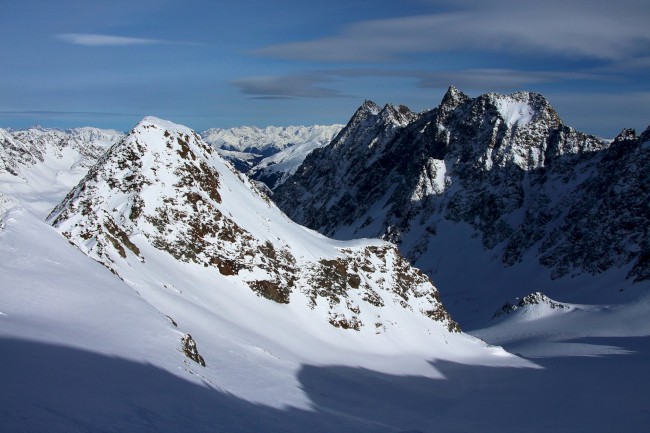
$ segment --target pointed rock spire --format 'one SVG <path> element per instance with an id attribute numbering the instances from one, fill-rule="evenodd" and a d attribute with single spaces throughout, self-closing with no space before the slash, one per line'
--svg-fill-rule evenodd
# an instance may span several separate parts
<path id="1" fill-rule="evenodd" d="M 365 100 L 364 102 L 359 108 L 356 112 L 355 115 L 377 115 L 381 110 L 381 106 L 380 108 L 377 104 L 370 100 Z"/>
<path id="2" fill-rule="evenodd" d="M 440 107 L 443 111 L 448 112 L 452 111 L 456 108 L 462 104 L 470 101 L 471 99 L 469 96 L 460 91 L 452 85 L 448 89 L 441 102 Z"/>
<path id="3" fill-rule="evenodd" d="M 614 138 L 613 143 L 617 143 L 624 142 L 633 141 L 637 139 L 636 130 L 632 128 L 628 128 L 624 129 Z"/>

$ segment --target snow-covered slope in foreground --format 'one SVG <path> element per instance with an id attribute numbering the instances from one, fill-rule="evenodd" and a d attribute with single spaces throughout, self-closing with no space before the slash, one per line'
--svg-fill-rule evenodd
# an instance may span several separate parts
<path id="1" fill-rule="evenodd" d="M 296 356 L 280 356 L 224 320 L 211 320 L 204 324 L 213 336 L 197 346 L 209 361 L 204 369 L 181 354 L 182 324 L 177 327 L 111 273 L 69 245 L 58 233 L 21 207 L 10 209 L 0 224 L 0 422 L 2 432 L 210 432 L 399 432 L 520 431 L 523 425 L 527 432 L 639 432 L 650 423 L 647 409 L 650 354 L 649 338 L 611 338 L 588 341 L 618 347 L 628 355 L 569 358 L 548 357 L 534 360 L 543 368 L 499 368 L 439 360 L 433 361 L 430 371 L 439 377 L 387 374 L 349 365 L 319 366 L 301 363 Z M 273 404 L 255 404 L 232 393 L 247 388 L 247 394 L 266 400 L 273 393 Z M 341 351 L 338 361 L 343 364 L 351 355 Z M 314 340 L 304 350 L 318 351 Z M 221 355 L 211 360 L 208 351 Z"/>
<path id="2" fill-rule="evenodd" d="M 326 366 L 303 363 L 299 356 L 272 351 L 275 345 L 261 345 L 279 337 L 270 332 L 264 340 L 213 316 L 203 325 L 213 335 L 197 346 L 208 362 L 203 368 L 181 354 L 182 323 L 173 324 L 123 282 L 70 245 L 57 232 L 19 206 L 10 210 L 2 219 L 0 238 L 0 427 L 3 432 L 238 432 L 399 432 L 520 431 L 523 425 L 526 432 L 639 432 L 650 422 L 647 409 L 650 355 L 649 338 L 605 338 L 576 341 L 610 347 L 605 357 L 569 357 L 552 355 L 534 360 L 541 368 L 508 368 L 473 365 L 447 360 L 432 360 L 428 377 L 412 374 L 386 374 L 349 364 L 354 354 L 340 351 L 338 361 Z M 304 350 L 317 352 L 319 341 L 313 340 Z M 243 393 L 254 397 L 249 399 L 237 396 Z M 246 316 L 253 322 L 257 320 L 252 313 Z M 250 401 L 273 400 L 265 404 Z M 499 358 L 511 365 L 510 358 Z"/>

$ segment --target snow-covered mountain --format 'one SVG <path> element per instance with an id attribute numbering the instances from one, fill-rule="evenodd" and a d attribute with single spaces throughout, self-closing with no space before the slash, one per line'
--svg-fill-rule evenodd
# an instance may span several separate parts
<path id="1" fill-rule="evenodd" d="M 343 125 L 315 125 L 311 126 L 290 126 L 284 127 L 270 126 L 263 128 L 252 126 L 246 126 L 226 129 L 214 128 L 203 131 L 200 135 L 204 141 L 218 149 L 232 150 L 242 152 L 255 153 L 264 156 L 269 156 L 279 151 L 300 143 L 313 142 L 327 143 L 339 132 Z"/>
<path id="2" fill-rule="evenodd" d="M 474 333 L 534 359 L 526 361 L 457 331 L 428 279 L 403 260 L 394 247 L 379 240 L 334 241 L 294 224 L 188 128 L 149 117 L 105 153 L 64 199 L 59 190 L 44 195 L 43 184 L 23 175 L 21 194 L 0 193 L 0 430 L 12 432 L 126 431 L 179 432 L 288 432 L 509 431 L 525 425 L 527 431 L 639 431 L 647 424 L 648 340 L 648 300 L 622 305 L 596 306 L 553 301 L 542 295 L 533 295 Z M 32 212 L 32 196 L 62 202 L 49 217 L 55 229 Z M 9 174 L 1 179 L 2 191 L 19 177 Z M 473 255 L 458 265 L 471 275 Z M 69 170 L 60 164 L 59 177 Z"/>
<path id="3" fill-rule="evenodd" d="M 246 173 L 249 178 L 262 183 L 272 190 L 281 184 L 291 175 L 297 170 L 309 153 L 328 144 L 330 142 L 316 141 L 309 141 L 288 147 L 271 156 L 266 157 L 253 166 Z"/>
<path id="4" fill-rule="evenodd" d="M 539 292 L 535 292 L 506 303 L 494 315 L 491 321 L 482 329 L 474 330 L 472 334 L 493 343 L 505 346 L 511 351 L 531 358 L 567 356 L 596 356 L 630 354 L 629 350 L 624 349 L 620 346 L 603 344 L 589 344 L 597 339 L 609 339 L 613 342 L 618 337 L 638 337 L 650 334 L 650 322 L 647 318 L 650 311 L 650 297 L 646 296 L 632 303 L 599 305 L 558 302 Z"/>
<path id="5" fill-rule="evenodd" d="M 110 146 L 118 141 L 124 136 L 123 132 L 87 127 L 64 130 L 36 127 L 22 130 L 14 130 L 0 129 L 0 139 L 3 143 L 0 147 L 0 173 L 7 172 L 14 175 L 20 176 L 23 169 L 51 159 L 67 160 L 72 162 L 69 168 L 82 167 L 89 168 Z"/>
<path id="6" fill-rule="evenodd" d="M 24 206 L 44 217 L 77 182 L 85 175 L 87 171 L 106 150 L 124 136 L 122 132 L 111 130 L 104 130 L 88 127 L 68 130 L 48 129 L 35 127 L 24 130 L 12 130 L 0 129 L 0 192 L 12 196 L 19 197 Z"/>
<path id="7" fill-rule="evenodd" d="M 259 128 L 255 126 L 242 126 L 228 129 L 212 128 L 202 132 L 201 138 L 216 149 L 222 157 L 229 161 L 239 170 L 245 173 L 250 170 L 264 160 L 292 147 L 300 147 L 308 151 L 315 148 L 327 145 L 341 129 L 343 125 L 314 125 L 310 126 L 268 126 L 264 128 Z M 280 171 L 278 166 L 273 170 L 268 167 L 287 158 L 286 156 L 267 161 L 263 165 L 264 169 L 260 176 L 267 178 Z M 287 154 L 291 158 L 296 158 L 298 152 L 294 150 Z M 298 166 L 302 161 L 303 157 L 297 162 Z"/>
<path id="8" fill-rule="evenodd" d="M 381 108 L 370 102 L 365 102 L 331 144 L 310 154 L 293 176 L 275 190 L 274 200 L 292 219 L 340 240 L 360 236 L 379 237 L 398 243 L 403 254 L 435 279 L 445 294 L 475 297 L 477 293 L 490 293 L 493 302 L 476 308 L 494 308 L 496 302 L 526 294 L 512 281 L 528 281 L 540 286 L 553 285 L 566 293 L 572 276 L 606 274 L 624 286 L 650 278 L 648 260 L 650 223 L 648 177 L 650 162 L 650 129 L 639 137 L 627 129 L 612 144 L 565 126 L 550 104 L 539 94 L 526 92 L 504 95 L 491 93 L 472 98 L 451 87 L 436 109 L 417 114 L 391 105 Z M 486 281 L 495 281 L 494 274 L 502 276 L 493 291 L 485 289 Z M 469 275 L 462 270 L 469 260 L 475 270 Z"/>
<path id="9" fill-rule="evenodd" d="M 217 149 L 220 155 L 230 162 L 239 170 L 243 172 L 250 172 L 249 177 L 263 182 L 271 188 L 279 180 L 294 172 L 297 167 L 308 153 L 314 149 L 328 144 L 342 128 L 344 125 L 312 126 L 295 126 L 281 127 L 271 126 L 264 128 L 247 126 L 225 129 L 214 128 L 205 131 L 200 134 L 203 140 Z"/>
<path id="10" fill-rule="evenodd" d="M 281 304 L 287 304 L 298 313 L 314 311 L 313 321 L 323 320 L 338 328 L 381 334 L 406 311 L 412 313 L 415 321 L 421 321 L 423 329 L 436 329 L 440 325 L 453 332 L 459 330 L 439 301 L 436 290 L 425 276 L 409 266 L 392 244 L 372 241 L 334 242 L 294 224 L 253 187 L 245 177 L 233 171 L 191 130 L 159 119 L 147 118 L 107 152 L 48 218 L 57 229 L 86 253 L 124 278 L 132 280 L 147 272 L 157 260 L 174 260 L 204 268 L 206 276 L 231 291 L 251 291 L 262 298 Z M 164 289 L 165 281 L 158 281 L 156 290 Z M 264 306 L 266 302 L 256 301 L 249 308 L 257 304 Z"/>

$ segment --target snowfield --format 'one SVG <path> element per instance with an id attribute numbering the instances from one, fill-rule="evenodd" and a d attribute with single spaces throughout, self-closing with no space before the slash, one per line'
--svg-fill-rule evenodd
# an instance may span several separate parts
<path id="1" fill-rule="evenodd" d="M 385 281 L 398 281 L 399 259 L 386 243 L 376 240 L 334 241 L 295 224 L 199 140 L 191 130 L 161 119 L 145 118 L 126 139 L 112 147 L 88 174 L 73 164 L 79 154 L 67 153 L 21 168 L 18 176 L 2 173 L 0 183 L 0 431 L 15 432 L 261 432 L 505 432 L 640 432 L 649 424 L 650 302 L 644 291 L 627 287 L 619 302 L 586 304 L 563 298 L 560 284 L 548 295 L 492 319 L 473 312 L 472 306 L 489 301 L 496 311 L 507 299 L 490 299 L 479 293 L 466 303 L 460 290 L 451 299 L 470 334 L 452 332 L 445 321 L 436 321 L 419 312 L 423 305 L 438 306 L 435 300 L 408 292 L 404 307 Z M 384 254 L 369 255 L 358 277 L 382 298 L 382 307 L 371 305 L 353 289 L 337 303 L 318 296 L 311 306 L 309 273 L 318 261 L 356 260 L 364 249 L 388 248 Z M 159 245 L 178 245 L 194 221 L 205 221 L 216 209 L 224 217 L 216 222 L 219 227 L 236 222 L 241 237 L 229 243 L 215 237 L 193 258 L 177 258 Z M 277 252 L 289 252 L 295 259 L 296 283 L 287 303 L 273 301 L 250 289 L 249 282 L 289 277 L 290 270 L 268 268 L 259 253 L 269 242 Z M 225 273 L 203 261 L 223 258 L 213 245 L 245 250 L 238 274 Z M 218 172 L 218 190 L 205 189 L 198 170 L 193 184 L 180 182 L 188 165 Z M 481 243 L 470 241 L 465 260 L 488 271 L 495 261 L 480 255 Z M 333 313 L 360 317 L 364 325 L 358 330 L 334 326 L 327 319 Z M 189 214 L 157 227 L 154 210 L 163 205 Z M 446 285 L 456 272 L 466 272 L 458 281 L 476 283 L 465 267 L 452 262 L 442 276 Z M 186 356 L 183 340 L 190 334 L 206 366 Z M 522 276 L 504 295 L 519 293 L 523 285 L 536 292 L 535 281 Z M 577 278 L 573 282 L 577 299 L 594 280 Z M 430 283 L 420 282 L 409 290 L 436 290 Z M 615 292 L 604 280 L 600 295 Z M 112 226 L 110 220 L 127 235 L 128 242 Z M 201 196 L 201 201 L 183 201 L 194 194 Z M 448 260 L 464 256 L 459 248 Z M 509 284 L 497 279 L 483 284 Z M 60 203 L 48 221 L 44 217 Z"/>

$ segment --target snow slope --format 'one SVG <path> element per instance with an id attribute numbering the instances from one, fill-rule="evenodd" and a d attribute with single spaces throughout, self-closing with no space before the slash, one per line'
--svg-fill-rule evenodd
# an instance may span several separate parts
<path id="1" fill-rule="evenodd" d="M 531 98 L 529 93 L 522 92 L 518 92 L 512 95 L 507 96 L 491 94 L 501 116 L 509 126 L 525 126 L 531 122 L 538 110 L 530 103 Z"/>
<path id="2" fill-rule="evenodd" d="M 173 324 L 125 283 L 67 243 L 58 233 L 24 209 L 14 208 L 2 218 L 4 228 L 0 232 L 0 378 L 0 424 L 6 432 L 63 432 L 86 431 L 119 432 L 329 432 L 400 432 L 519 431 L 523 425 L 528 432 L 639 432 L 650 422 L 647 411 L 650 352 L 650 338 L 616 338 L 613 331 L 600 337 L 567 342 L 542 337 L 532 341 L 534 347 L 522 345 L 540 329 L 525 329 L 512 338 L 513 348 L 536 352 L 536 369 L 473 365 L 443 360 L 432 361 L 427 374 L 388 374 L 350 364 L 352 354 L 340 350 L 333 362 L 314 365 L 284 352 L 272 352 L 274 344 L 267 346 L 230 323 L 211 320 L 204 324 L 211 336 L 197 346 L 208 361 L 205 368 L 187 359 L 181 352 L 180 342 L 188 322 Z M 305 348 L 313 352 L 319 349 L 312 339 Z M 510 328 L 510 332 L 527 325 L 520 321 Z M 634 327 L 639 316 L 627 323 Z M 277 338 L 269 332 L 267 341 Z M 591 325 L 605 324 L 596 319 Z M 600 354 L 586 357 L 574 354 Z"/>
<path id="3" fill-rule="evenodd" d="M 67 130 L 35 128 L 15 131 L 0 129 L 0 192 L 19 198 L 25 207 L 44 218 L 68 191 L 85 175 L 87 171 L 110 146 L 120 140 L 124 134 L 113 130 L 103 130 L 89 127 Z"/>

